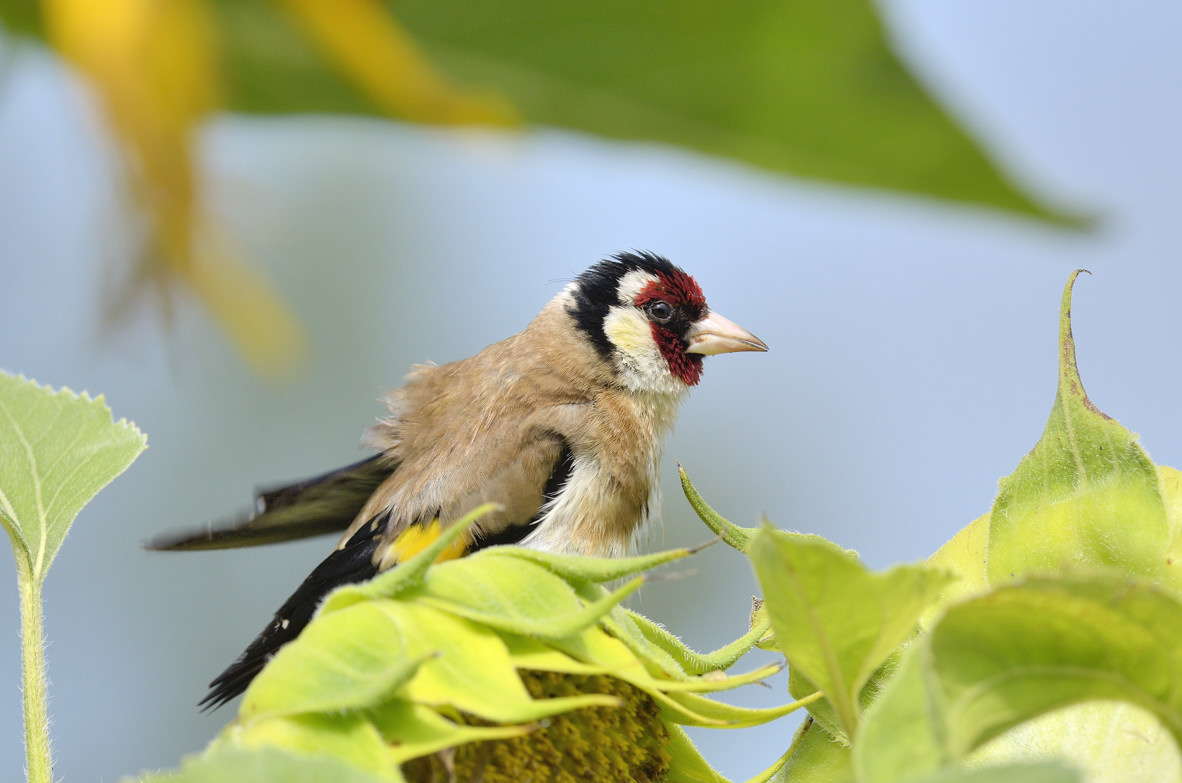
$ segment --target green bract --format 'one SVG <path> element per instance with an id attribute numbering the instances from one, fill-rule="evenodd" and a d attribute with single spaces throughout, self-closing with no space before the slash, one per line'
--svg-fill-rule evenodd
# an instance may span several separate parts
<path id="1" fill-rule="evenodd" d="M 1072 274 L 1061 307 L 1059 379 L 1055 402 L 1043 436 L 1010 477 L 1003 479 L 990 518 L 985 567 L 990 582 L 997 583 L 1021 573 L 1054 570 L 1066 564 L 1114 566 L 1123 572 L 1179 585 L 1178 569 L 1167 567 L 1166 553 L 1177 529 L 1171 530 L 1154 465 L 1131 432 L 1099 411 L 1088 399 L 1078 375 L 1070 323 L 1070 289 L 1078 272 Z"/>
<path id="2" fill-rule="evenodd" d="M 799 702 L 774 709 L 746 709 L 717 702 L 702 695 L 763 679 L 781 669 L 774 664 L 737 677 L 721 674 L 768 632 L 767 621 L 758 622 L 742 639 L 710 655 L 695 654 L 668 632 L 619 604 L 643 582 L 642 571 L 690 554 L 688 549 L 614 560 L 561 556 L 510 547 L 491 548 L 462 559 L 433 564 L 436 557 L 488 508 L 482 508 L 447 530 L 417 557 L 371 581 L 335 590 L 303 633 L 279 652 L 246 691 L 238 716 L 208 750 L 205 764 L 253 750 L 329 759 L 385 781 L 426 780 L 454 768 L 458 780 L 554 780 L 723 781 L 695 751 L 680 725 L 737 728 L 772 720 L 798 708 Z"/>

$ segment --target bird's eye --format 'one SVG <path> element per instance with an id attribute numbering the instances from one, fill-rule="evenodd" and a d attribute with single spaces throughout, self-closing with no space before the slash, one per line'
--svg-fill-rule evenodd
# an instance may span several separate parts
<path id="1" fill-rule="evenodd" d="M 672 319 L 673 315 L 673 307 L 667 302 L 663 300 L 655 300 L 646 306 L 646 311 L 649 317 L 654 321 L 660 323 L 666 323 Z"/>

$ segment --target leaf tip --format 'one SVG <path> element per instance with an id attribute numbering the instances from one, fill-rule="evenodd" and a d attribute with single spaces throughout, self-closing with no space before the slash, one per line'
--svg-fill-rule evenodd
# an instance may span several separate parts
<path id="1" fill-rule="evenodd" d="M 1076 280 L 1081 273 L 1092 274 L 1089 270 L 1080 268 L 1073 271 L 1068 278 L 1061 301 L 1059 331 L 1059 394 L 1077 401 L 1089 411 L 1105 418 L 1110 418 L 1096 407 L 1089 399 L 1084 388 L 1079 374 L 1071 325 L 1071 309 L 1073 289 Z"/>

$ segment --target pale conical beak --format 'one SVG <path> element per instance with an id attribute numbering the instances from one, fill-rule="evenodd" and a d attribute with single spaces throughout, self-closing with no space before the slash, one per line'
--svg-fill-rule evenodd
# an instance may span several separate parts
<path id="1" fill-rule="evenodd" d="M 768 346 L 754 335 L 716 312 L 710 312 L 708 316 L 694 323 L 690 328 L 686 336 L 689 344 L 685 352 L 706 355 L 713 355 L 730 352 L 753 351 L 768 351 Z"/>

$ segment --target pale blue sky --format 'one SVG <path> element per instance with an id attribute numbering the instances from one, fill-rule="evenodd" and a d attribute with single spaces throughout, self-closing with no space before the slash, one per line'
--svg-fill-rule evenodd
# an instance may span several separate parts
<path id="1" fill-rule="evenodd" d="M 1182 466 L 1182 412 L 1177 405 L 1182 173 L 1179 153 L 1182 7 L 1175 3 L 1029 2 L 907 0 L 884 4 L 905 57 L 1011 170 L 1038 192 L 1101 216 L 1095 232 L 1073 235 L 985 212 L 796 181 L 674 150 L 548 132 L 529 137 L 424 133 L 376 121 L 225 119 L 209 130 L 205 152 L 212 195 L 237 240 L 271 275 L 307 326 L 313 344 L 307 373 L 288 386 L 267 386 L 246 373 L 201 314 L 185 307 L 167 335 L 147 316 L 113 337 L 100 332 L 96 290 L 121 239 L 98 138 L 79 92 L 41 57 L 22 57 L 0 96 L 0 366 L 51 384 L 104 393 L 117 416 L 133 418 L 149 435 L 150 449 L 80 517 L 46 582 L 51 706 L 60 780 L 111 780 L 144 768 L 168 767 L 209 740 L 231 713 L 196 714 L 205 683 L 235 656 L 330 545 L 329 540 L 249 552 L 168 556 L 143 553 L 137 543 L 159 530 L 199 522 L 247 507 L 253 485 L 308 475 L 356 458 L 359 433 L 383 411 L 376 398 L 416 361 L 457 359 L 521 328 L 564 281 L 603 255 L 634 247 L 664 253 L 698 277 L 713 307 L 765 339 L 769 354 L 713 357 L 667 448 L 663 527 L 653 545 L 696 543 L 708 537 L 678 494 L 672 458 L 682 460 L 711 504 L 740 524 L 754 524 L 763 512 L 781 527 L 819 533 L 860 552 L 874 568 L 923 558 L 991 504 L 997 482 L 1037 440 L 1053 399 L 1057 303 L 1068 272 L 1084 266 L 1073 309 L 1081 372 L 1094 402 L 1135 431 L 1156 461 Z M 739 555 L 714 546 L 677 579 L 648 585 L 634 606 L 699 648 L 715 648 L 743 632 L 755 580 Z M 17 599 L 12 565 L 0 565 L 0 627 L 11 630 L 0 652 L 0 779 L 21 777 Z M 784 721 L 762 729 L 695 733 L 705 754 L 723 773 L 741 781 L 771 763 L 788 744 L 792 727 Z M 782 675 L 770 689 L 748 688 L 734 698 L 766 706 L 786 699 Z"/>

